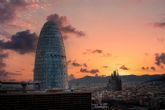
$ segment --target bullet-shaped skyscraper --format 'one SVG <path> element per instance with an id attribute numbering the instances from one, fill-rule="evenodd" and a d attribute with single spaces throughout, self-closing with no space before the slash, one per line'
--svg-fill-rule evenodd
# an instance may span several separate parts
<path id="1" fill-rule="evenodd" d="M 47 21 L 44 25 L 40 33 L 36 53 L 35 63 L 34 72 L 34 81 L 39 82 L 40 82 L 40 88 L 43 89 L 48 89 L 57 88 L 66 89 L 68 84 L 67 77 L 67 71 L 66 58 L 64 45 L 62 37 L 62 35 L 58 26 L 55 22 L 49 21 Z"/>

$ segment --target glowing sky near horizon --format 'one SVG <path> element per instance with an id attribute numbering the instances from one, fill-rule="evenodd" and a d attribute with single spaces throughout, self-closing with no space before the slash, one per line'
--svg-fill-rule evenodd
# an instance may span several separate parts
<path id="1" fill-rule="evenodd" d="M 87 65 L 86 69 L 90 70 L 94 69 L 98 69 L 100 71 L 92 74 L 89 72 L 80 72 L 80 69 L 85 67 L 80 66 L 68 65 L 68 73 L 73 75 L 77 78 L 79 78 L 87 75 L 91 76 L 100 75 L 109 75 L 114 70 L 118 69 L 121 75 L 133 74 L 137 75 L 148 74 L 160 74 L 165 73 L 165 68 L 163 65 L 159 66 L 155 64 L 155 54 L 158 53 L 160 54 L 165 52 L 165 26 L 160 27 L 155 25 L 154 23 L 165 22 L 165 0 L 46 0 L 44 1 L 44 5 L 29 9 L 25 11 L 17 10 L 17 14 L 18 18 L 15 22 L 16 24 L 20 23 L 24 26 L 22 28 L 10 29 L 5 29 L 12 34 L 14 34 L 18 31 L 20 31 L 28 29 L 39 34 L 43 24 L 46 22 L 46 16 L 56 13 L 62 16 L 66 16 L 69 21 L 69 23 L 86 34 L 84 37 L 77 37 L 74 35 L 69 35 L 68 39 L 64 40 L 66 51 L 67 59 L 80 64 L 81 65 L 85 64 Z M 6 66 L 6 70 L 13 72 L 17 72 L 22 74 L 20 75 L 12 76 L 12 79 L 21 80 L 32 80 L 33 78 L 34 59 L 35 55 L 34 53 L 26 54 L 22 55 L 10 50 L 4 50 L 10 53 L 8 58 L 5 59 Z M 102 50 L 102 52 L 92 52 L 95 50 Z M 147 68 L 149 69 L 141 69 L 143 67 Z M 120 68 L 125 66 L 125 69 Z"/>

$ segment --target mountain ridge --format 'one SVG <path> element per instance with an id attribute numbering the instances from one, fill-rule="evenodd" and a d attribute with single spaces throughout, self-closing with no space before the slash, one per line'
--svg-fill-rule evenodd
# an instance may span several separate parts
<path id="1" fill-rule="evenodd" d="M 107 83 L 110 77 L 111 76 L 104 76 L 106 77 L 98 76 L 85 76 L 85 77 L 77 79 L 70 80 L 69 83 L 70 86 L 106 86 Z M 124 75 L 120 76 L 123 83 L 141 83 L 154 81 L 163 80 L 161 81 L 165 80 L 165 72 L 164 74 L 148 75 L 144 74 L 146 75 L 139 75 L 141 76 L 130 74 L 132 75 Z"/>

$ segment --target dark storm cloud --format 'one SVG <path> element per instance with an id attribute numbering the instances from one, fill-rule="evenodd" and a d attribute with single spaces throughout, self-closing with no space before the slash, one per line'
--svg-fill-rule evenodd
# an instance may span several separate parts
<path id="1" fill-rule="evenodd" d="M 22 11 L 27 8 L 27 7 L 32 5 L 40 1 L 40 0 L 37 1 L 37 0 L 36 1 L 32 0 L 0 0 L 0 23 L 7 23 L 11 21 L 12 21 L 17 18 L 16 12 L 18 11 Z"/>
<path id="2" fill-rule="evenodd" d="M 90 49 L 86 49 L 86 51 L 82 54 L 102 54 L 103 52 L 103 50 L 99 49 L 92 50 Z"/>
<path id="3" fill-rule="evenodd" d="M 144 66 L 142 67 L 141 68 L 141 69 L 147 71 L 152 71 L 150 70 L 155 71 L 156 71 L 156 68 L 154 66 L 148 67 L 149 66 L 145 67 Z"/>
<path id="4" fill-rule="evenodd" d="M 99 72 L 99 70 L 97 69 L 92 69 L 88 71 L 91 72 L 89 73 L 95 74 Z"/>
<path id="5" fill-rule="evenodd" d="M 80 72 L 84 73 L 88 73 L 95 74 L 99 73 L 99 70 L 97 69 L 91 69 L 89 70 L 85 68 L 81 68 L 80 71 Z"/>
<path id="6" fill-rule="evenodd" d="M 156 54 L 155 57 L 155 64 L 159 66 L 162 64 L 165 64 L 165 53 L 160 53 L 162 54 Z"/>
<path id="7" fill-rule="evenodd" d="M 85 33 L 76 29 L 76 28 L 70 25 L 66 25 L 68 26 L 65 26 L 61 28 L 62 32 L 66 33 L 77 34 L 75 35 L 82 37 L 80 36 L 85 36 Z"/>
<path id="8" fill-rule="evenodd" d="M 128 67 L 127 67 L 124 65 L 123 64 L 120 68 L 120 69 L 125 70 L 129 70 Z"/>
<path id="9" fill-rule="evenodd" d="M 165 28 L 165 22 L 156 22 L 158 23 L 154 23 L 154 27 Z"/>
<path id="10" fill-rule="evenodd" d="M 82 68 L 81 67 L 80 72 L 85 73 L 89 73 L 89 72 L 86 68 Z"/>
<path id="11" fill-rule="evenodd" d="M 76 62 L 72 62 L 72 66 L 79 67 L 82 65 Z"/>
<path id="12" fill-rule="evenodd" d="M 90 49 L 85 49 L 87 50 L 83 53 L 86 54 L 94 54 L 98 53 L 99 54 L 103 53 L 103 50 L 99 49 L 92 50 Z"/>
<path id="13" fill-rule="evenodd" d="M 103 50 L 97 49 L 95 50 L 93 50 L 92 53 L 103 53 Z"/>
<path id="14" fill-rule="evenodd" d="M 47 18 L 48 21 L 54 22 L 58 24 L 61 30 L 64 35 L 62 36 L 66 36 L 63 38 L 67 39 L 69 37 L 65 34 L 74 34 L 78 36 L 79 37 L 85 36 L 85 33 L 82 31 L 76 29 L 75 27 L 68 23 L 67 17 L 65 16 L 60 16 L 57 14 L 51 14 L 53 15 L 49 15 Z"/>
<path id="15" fill-rule="evenodd" d="M 152 69 L 150 70 L 156 71 L 156 68 L 153 66 L 149 68 Z"/>
<path id="16" fill-rule="evenodd" d="M 70 65 L 76 67 L 88 67 L 86 63 L 80 63 L 75 60 L 68 60 L 67 63 L 67 65 Z"/>
<path id="17" fill-rule="evenodd" d="M 86 49 L 85 52 L 83 52 L 84 55 L 88 54 L 86 55 L 91 54 L 98 54 L 103 56 L 101 57 L 111 57 L 113 55 L 111 53 L 107 52 L 103 51 L 105 50 L 99 49 Z"/>
<path id="18" fill-rule="evenodd" d="M 141 67 L 142 70 L 149 70 L 149 67 Z"/>
<path id="19" fill-rule="evenodd" d="M 21 54 L 23 54 L 33 52 L 35 51 L 37 44 L 38 38 L 36 34 L 37 33 L 32 33 L 28 30 L 24 31 L 18 32 L 10 38 L 12 39 L 8 41 L 0 40 L 0 48 L 5 49 L 7 49 L 15 51 Z"/>
<path id="20" fill-rule="evenodd" d="M 141 67 L 142 70 L 145 70 L 145 67 Z"/>

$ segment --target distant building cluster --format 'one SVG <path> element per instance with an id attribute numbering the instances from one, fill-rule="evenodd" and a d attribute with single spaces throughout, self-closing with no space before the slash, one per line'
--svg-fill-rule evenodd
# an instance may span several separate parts
<path id="1" fill-rule="evenodd" d="M 110 91 L 118 91 L 122 90 L 122 82 L 120 77 L 118 71 L 114 71 L 111 75 L 108 82 L 107 86 L 107 90 Z"/>
<path id="2" fill-rule="evenodd" d="M 123 89 L 120 91 L 114 91 L 100 90 L 93 92 L 92 96 L 92 100 L 93 104 L 92 103 L 93 109 L 94 110 L 164 110 L 165 108 L 165 91 L 164 87 L 165 85 L 164 81 L 158 81 L 160 82 L 156 82 L 142 83 L 131 87 L 123 86 Z"/>

